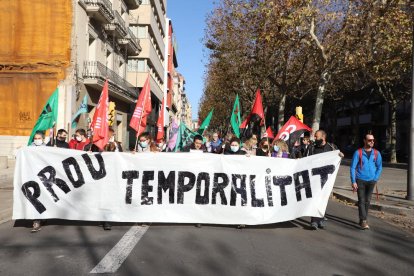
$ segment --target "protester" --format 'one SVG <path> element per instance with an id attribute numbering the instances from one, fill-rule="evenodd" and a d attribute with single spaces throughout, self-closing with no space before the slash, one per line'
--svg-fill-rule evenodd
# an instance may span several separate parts
<path id="1" fill-rule="evenodd" d="M 69 144 L 66 141 L 68 134 L 68 132 L 64 129 L 59 129 L 57 132 L 56 140 L 55 138 L 52 144 L 52 140 L 47 143 L 47 146 L 52 146 L 60 148 L 69 148 Z"/>
<path id="2" fill-rule="evenodd" d="M 327 142 L 326 139 L 326 132 L 322 130 L 317 130 L 319 131 L 316 131 L 314 136 L 315 140 L 314 144 L 309 147 L 309 155 L 319 154 L 322 153 L 337 150 L 337 147 L 333 144 Z M 318 228 L 324 229 L 326 226 L 326 221 L 325 217 L 320 218 L 316 217 L 311 217 L 311 221 L 310 226 L 313 230 L 318 230 Z M 344 155 L 340 152 L 341 159 Z"/>
<path id="3" fill-rule="evenodd" d="M 43 132 L 37 131 L 33 137 L 33 141 L 30 146 L 46 146 L 45 142 L 44 144 L 44 139 L 45 137 Z"/>
<path id="4" fill-rule="evenodd" d="M 309 155 L 309 151 L 311 144 L 310 137 L 310 133 L 305 131 L 304 136 L 302 139 L 301 152 L 302 157 L 310 156 Z"/>
<path id="5" fill-rule="evenodd" d="M 184 146 L 183 152 L 207 152 L 207 149 L 203 142 L 203 137 L 200 135 L 195 135 L 191 144 L 185 147 Z"/>
<path id="6" fill-rule="evenodd" d="M 250 138 L 243 143 L 242 150 L 246 151 L 249 155 L 256 155 L 257 145 L 257 137 L 254 133 Z"/>
<path id="7" fill-rule="evenodd" d="M 272 144 L 272 150 L 271 157 L 286 158 L 288 158 L 289 157 L 288 146 L 286 142 L 284 140 L 280 139 L 275 139 Z"/>
<path id="8" fill-rule="evenodd" d="M 33 138 L 33 141 L 30 146 L 35 147 L 42 146 L 46 146 L 46 144 L 44 142 L 44 137 L 45 137 L 43 132 L 37 131 L 39 132 L 36 132 Z M 39 220 L 34 220 L 31 232 L 33 233 L 37 232 L 41 230 L 41 221 Z"/>
<path id="9" fill-rule="evenodd" d="M 137 153 L 156 152 L 158 151 L 157 147 L 155 143 L 153 143 L 153 140 L 149 132 L 142 132 L 138 137 L 138 143 L 136 151 Z"/>
<path id="10" fill-rule="evenodd" d="M 211 150 L 209 152 L 216 154 L 220 154 L 221 153 L 223 149 L 222 148 L 222 142 L 220 138 L 219 140 L 219 136 L 217 132 L 214 132 L 212 136 L 212 141 L 210 142 L 210 146 Z"/>
<path id="11" fill-rule="evenodd" d="M 358 199 L 359 223 L 362 230 L 370 229 L 367 220 L 371 197 L 375 186 L 380 177 L 382 170 L 382 158 L 380 152 L 374 148 L 375 140 L 373 134 L 369 133 L 364 136 L 364 147 L 359 149 L 354 152 L 350 168 L 350 172 L 352 187 L 354 191 L 357 191 Z"/>
<path id="12" fill-rule="evenodd" d="M 224 155 L 246 155 L 249 154 L 245 151 L 241 149 L 240 144 L 241 142 L 239 138 L 235 137 L 234 137 L 230 140 L 230 144 L 228 149 L 225 149 Z"/>
<path id="13" fill-rule="evenodd" d="M 105 145 L 104 150 L 106 152 L 123 152 L 123 149 L 121 143 L 115 140 L 115 136 L 113 128 L 109 127 L 108 132 L 109 139 L 107 145 Z M 110 223 L 106 221 L 101 223 L 103 223 L 103 229 L 107 231 L 110 231 L 112 227 Z M 88 144 L 85 148 L 86 148 L 90 147 L 92 152 L 101 152 L 97 146 Z"/>
<path id="14" fill-rule="evenodd" d="M 223 154 L 226 152 L 224 151 L 229 151 L 230 149 L 230 142 L 233 137 L 233 134 L 229 133 L 225 135 L 224 141 L 221 146 L 222 149 L 221 152 Z"/>
<path id="15" fill-rule="evenodd" d="M 89 139 L 87 139 L 86 135 L 86 131 L 83 129 L 77 129 L 74 136 L 74 139 L 71 139 L 69 143 L 69 147 L 70 149 L 81 150 L 85 150 L 85 146 L 90 143 Z"/>
<path id="16" fill-rule="evenodd" d="M 167 150 L 167 143 L 166 145 L 165 140 L 166 139 L 162 138 L 158 140 L 156 145 L 157 147 L 157 151 L 162 152 L 166 152 Z"/>
<path id="17" fill-rule="evenodd" d="M 258 148 L 256 152 L 256 156 L 265 156 L 269 157 L 271 154 L 271 152 L 269 148 L 269 144 L 271 141 L 270 139 L 266 138 L 262 138 L 259 144 Z"/>
<path id="18" fill-rule="evenodd" d="M 109 138 L 110 136 L 108 143 L 104 148 L 104 151 L 115 152 L 123 152 L 123 148 L 121 142 L 117 141 L 115 138 L 115 136 L 113 128 L 109 127 L 108 132 Z"/>
<path id="19" fill-rule="evenodd" d="M 298 140 L 297 139 L 294 143 L 290 153 L 290 157 L 291 159 L 295 159 L 302 158 L 301 145 L 300 141 Z"/>

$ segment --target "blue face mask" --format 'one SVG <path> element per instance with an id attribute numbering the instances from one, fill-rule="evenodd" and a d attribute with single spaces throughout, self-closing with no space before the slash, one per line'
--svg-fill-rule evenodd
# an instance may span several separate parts
<path id="1" fill-rule="evenodd" d="M 145 142 L 141 142 L 139 143 L 142 148 L 146 148 L 148 146 L 148 142 L 146 140 Z"/>
<path id="2" fill-rule="evenodd" d="M 237 152 L 239 150 L 239 146 L 232 146 L 230 147 L 232 152 Z"/>
<path id="3" fill-rule="evenodd" d="M 275 152 L 277 152 L 281 149 L 276 145 L 274 145 L 274 148 L 273 148 Z"/>

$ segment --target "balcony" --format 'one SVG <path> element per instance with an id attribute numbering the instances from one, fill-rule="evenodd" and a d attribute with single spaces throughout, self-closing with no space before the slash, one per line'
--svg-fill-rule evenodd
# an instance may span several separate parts
<path id="1" fill-rule="evenodd" d="M 127 35 L 127 27 L 125 22 L 121 16 L 118 12 L 119 11 L 114 11 L 115 18 L 114 19 L 111 23 L 105 25 L 105 30 L 114 36 L 123 39 L 121 38 L 125 38 Z"/>
<path id="2" fill-rule="evenodd" d="M 96 19 L 96 20 L 105 24 L 111 23 L 114 19 L 114 15 L 111 2 L 108 0 L 84 0 L 85 8 L 86 6 L 86 11 L 90 17 L 92 17 Z"/>
<path id="3" fill-rule="evenodd" d="M 118 39 L 118 44 L 125 45 L 126 45 L 126 49 L 128 57 L 129 56 L 138 56 L 140 53 L 142 49 L 141 45 L 140 45 L 139 41 L 133 33 L 129 28 L 127 28 L 128 34 L 126 38 Z"/>
<path id="4" fill-rule="evenodd" d="M 137 92 L 133 85 L 129 83 L 115 72 L 111 70 L 101 63 L 97 61 L 85 61 L 84 63 L 82 77 L 83 75 L 84 83 L 85 85 L 93 87 L 96 89 L 101 90 L 104 84 L 106 79 L 108 78 L 110 95 L 132 103 L 137 99 Z"/>
<path id="5" fill-rule="evenodd" d="M 139 6 L 141 1 L 139 0 L 124 0 L 124 2 L 129 9 L 132 10 L 137 9 Z"/>
<path id="6" fill-rule="evenodd" d="M 138 39 L 136 37 L 130 29 L 128 27 L 128 45 L 127 43 L 128 49 L 127 47 L 128 53 L 132 56 L 138 56 L 142 49 Z"/>

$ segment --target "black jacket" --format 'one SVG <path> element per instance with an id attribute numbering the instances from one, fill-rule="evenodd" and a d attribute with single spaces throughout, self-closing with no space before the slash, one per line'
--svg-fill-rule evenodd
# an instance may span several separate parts
<path id="1" fill-rule="evenodd" d="M 318 147 L 315 145 L 314 144 L 309 147 L 309 155 L 313 155 L 322 153 L 332 151 L 337 150 L 337 149 L 336 145 L 326 142 L 326 144 L 320 147 Z"/>
<path id="2" fill-rule="evenodd" d="M 51 147 L 55 146 L 59 148 L 65 148 L 69 149 L 69 144 L 65 141 L 61 141 L 57 139 L 54 139 L 54 144 L 52 145 L 51 141 L 48 142 L 46 146 L 53 146 Z"/>

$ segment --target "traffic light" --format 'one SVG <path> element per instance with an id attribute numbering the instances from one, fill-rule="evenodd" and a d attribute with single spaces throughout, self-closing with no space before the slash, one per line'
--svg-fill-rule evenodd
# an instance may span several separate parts
<path id="1" fill-rule="evenodd" d="M 302 112 L 302 108 L 303 107 L 299 106 L 297 107 L 296 108 L 296 115 L 295 115 L 297 119 L 303 123 L 303 119 L 304 119 Z"/>
<path id="2" fill-rule="evenodd" d="M 113 126 L 115 119 L 115 103 L 113 102 L 109 102 L 108 115 L 108 122 L 109 126 Z"/>

